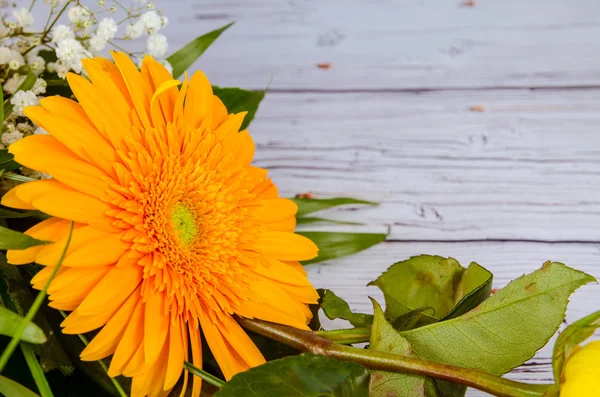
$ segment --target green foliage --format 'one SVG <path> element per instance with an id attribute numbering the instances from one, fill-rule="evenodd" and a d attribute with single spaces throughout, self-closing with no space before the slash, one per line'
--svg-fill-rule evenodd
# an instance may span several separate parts
<path id="1" fill-rule="evenodd" d="M 355 233 L 333 232 L 296 232 L 306 237 L 313 241 L 319 249 L 318 256 L 311 260 L 302 262 L 304 265 L 338 258 L 356 253 L 371 247 L 386 240 L 387 234 L 377 233 Z"/>
<path id="2" fill-rule="evenodd" d="M 167 60 L 173 67 L 173 76 L 177 78 L 183 74 L 208 48 L 221 34 L 233 24 L 232 22 L 220 28 L 207 33 L 196 38 L 179 50 L 168 57 Z"/>
<path id="3" fill-rule="evenodd" d="M 0 375 L 0 393 L 5 397 L 39 397 L 37 394 L 28 389 L 16 382 L 10 379 Z"/>
<path id="4" fill-rule="evenodd" d="M 38 211 L 16 211 L 11 209 L 3 208 L 5 207 L 0 207 L 0 218 L 16 218 L 39 217 L 46 217 L 46 215 Z"/>
<path id="5" fill-rule="evenodd" d="M 558 263 L 546 263 L 540 270 L 514 280 L 473 310 L 459 317 L 407 331 L 401 333 L 411 344 L 416 355 L 421 358 L 464 367 L 477 369 L 498 375 L 505 373 L 531 358 L 537 350 L 544 346 L 562 322 L 570 294 L 579 287 L 595 279 L 591 276 Z M 443 340 L 443 348 L 438 347 Z"/>
<path id="6" fill-rule="evenodd" d="M 593 335 L 596 329 L 600 328 L 600 311 L 597 311 L 577 321 L 569 326 L 561 332 L 554 346 L 553 357 L 553 372 L 555 380 L 558 384 L 562 382 L 561 376 L 565 362 L 577 346 Z"/>
<path id="7" fill-rule="evenodd" d="M 47 242 L 38 240 L 22 233 L 0 226 L 0 249 L 5 250 L 14 249 L 19 250 L 47 243 Z"/>
<path id="8" fill-rule="evenodd" d="M 0 150 L 0 169 L 4 172 L 12 171 L 21 167 L 21 165 L 14 161 L 14 156 L 10 153 L 9 153 L 7 149 L 4 149 Z"/>
<path id="9" fill-rule="evenodd" d="M 15 92 L 22 91 L 27 91 L 32 89 L 35 84 L 37 77 L 35 73 L 30 70 L 25 78 L 19 86 Z M 5 101 L 3 110 L 4 114 L 4 118 L 8 118 L 11 114 L 13 110 L 14 106 L 10 103 L 9 99 Z"/>
<path id="10" fill-rule="evenodd" d="M 375 206 L 379 203 L 350 198 L 336 198 L 324 199 L 302 198 L 295 198 L 290 199 L 298 205 L 298 211 L 296 215 L 299 218 L 309 213 L 329 209 L 337 206 L 354 204 L 358 204 Z"/>
<path id="11" fill-rule="evenodd" d="M 474 263 L 466 271 L 454 258 L 444 258 L 439 256 L 421 255 L 397 263 L 393 265 L 377 279 L 369 284 L 378 286 L 384 294 L 386 305 L 386 317 L 391 318 L 397 318 L 417 309 L 421 310 L 422 314 L 419 324 L 423 325 L 434 322 L 444 317 L 449 318 L 465 313 L 475 307 L 490 295 L 492 276 L 489 271 Z M 434 312 L 430 315 L 422 311 L 428 307 Z"/>
<path id="12" fill-rule="evenodd" d="M 10 310 L 5 307 L 0 306 L 0 334 L 12 337 L 15 335 L 16 331 L 24 321 L 23 317 Z M 21 336 L 21 340 L 31 343 L 37 344 L 46 342 L 46 337 L 43 331 L 35 323 L 28 323 L 25 328 Z"/>
<path id="13" fill-rule="evenodd" d="M 382 371 L 371 371 L 370 397 L 400 396 L 415 397 L 424 396 L 425 390 L 425 378 L 420 376 L 411 375 Z M 410 343 L 387 321 L 380 306 L 376 301 L 372 299 L 374 310 L 374 316 L 370 341 L 370 349 L 378 351 L 406 356 L 411 356 L 412 350 Z"/>
<path id="14" fill-rule="evenodd" d="M 339 318 L 347 320 L 355 327 L 370 327 L 374 319 L 372 315 L 352 312 L 347 302 L 340 298 L 330 290 L 319 290 L 319 294 L 322 296 L 321 307 L 325 315 L 331 320 Z"/>
<path id="15" fill-rule="evenodd" d="M 245 117 L 240 129 L 243 130 L 247 128 L 250 123 L 254 118 L 260 103 L 266 94 L 266 90 L 258 91 L 254 91 L 237 88 L 228 88 L 213 86 L 213 92 L 225 105 L 229 113 L 237 113 L 245 111 L 248 112 Z"/>
<path id="16" fill-rule="evenodd" d="M 258 397 L 284 396 L 289 397 L 318 397 L 322 396 L 339 397 L 369 397 L 369 374 L 366 368 L 354 363 L 339 361 L 331 358 L 306 353 L 300 355 L 272 361 L 236 375 L 216 393 L 214 397 L 237 397 L 241 396 Z"/>

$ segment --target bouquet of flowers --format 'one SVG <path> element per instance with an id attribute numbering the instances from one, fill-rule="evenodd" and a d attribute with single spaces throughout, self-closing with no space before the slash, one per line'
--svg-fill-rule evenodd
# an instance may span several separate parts
<path id="1" fill-rule="evenodd" d="M 351 312 L 349 305 L 331 290 L 313 288 L 303 266 L 359 252 L 385 240 L 386 234 L 295 231 L 297 225 L 334 222 L 311 214 L 341 205 L 377 205 L 352 198 L 315 199 L 308 194 L 283 199 L 265 169 L 252 165 L 255 147 L 247 128 L 266 92 L 213 86 L 201 71 L 192 72 L 191 66 L 231 24 L 200 36 L 168 57 L 168 39 L 159 32 L 169 21 L 151 2 L 98 1 L 94 8 L 77 1 L 53 0 L 25 7 L 5 3 L 0 31 L 0 82 L 2 86 L 0 173 L 2 194 L 0 213 L 0 342 L 0 394 L 7 396 L 256 396 L 464 396 L 468 386 L 499 396 L 592 396 L 600 389 L 600 342 L 583 343 L 600 325 L 600 312 L 593 313 L 566 328 L 555 341 L 553 358 L 554 384 L 527 384 L 500 377 L 526 361 L 549 341 L 563 321 L 570 293 L 595 278 L 556 262 L 547 262 L 536 272 L 519 277 L 500 290 L 491 291 L 493 274 L 475 262 L 465 268 L 452 258 L 422 255 L 397 262 L 371 283 L 383 292 L 386 308 L 373 299 L 373 314 Z M 318 315 L 349 322 L 346 329 L 323 330 Z M 33 7 L 46 7 L 48 17 L 42 29 L 34 29 Z M 144 51 L 129 49 L 145 39 Z"/>

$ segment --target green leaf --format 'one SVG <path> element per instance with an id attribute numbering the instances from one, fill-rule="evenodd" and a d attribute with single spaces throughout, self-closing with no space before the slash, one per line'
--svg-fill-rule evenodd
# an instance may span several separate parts
<path id="1" fill-rule="evenodd" d="M 321 306 L 325 315 L 331 320 L 339 318 L 347 320 L 355 327 L 369 327 L 373 320 L 373 315 L 358 313 L 353 313 L 346 301 L 345 301 L 330 290 L 319 290 L 319 295 L 322 295 Z"/>
<path id="2" fill-rule="evenodd" d="M 18 267 L 7 263 L 6 258 L 4 254 L 0 254 L 0 295 L 5 305 L 9 309 L 20 315 L 25 315 L 30 308 L 34 300 L 27 281 L 22 276 Z M 48 338 L 46 343 L 35 345 L 27 345 L 33 348 L 39 359 L 43 372 L 48 372 L 54 369 L 59 369 L 63 374 L 68 375 L 72 373 L 74 368 L 71 362 L 63 348 L 57 339 L 58 333 L 50 325 L 46 317 L 45 313 L 40 312 L 35 316 L 34 321 L 43 331 Z"/>
<path id="3" fill-rule="evenodd" d="M 167 60 L 173 67 L 173 76 L 176 78 L 182 75 L 206 50 L 223 32 L 231 26 L 235 22 L 232 22 L 220 28 L 207 33 L 196 38 L 179 50 L 168 57 Z"/>
<path id="4" fill-rule="evenodd" d="M 505 373 L 527 361 L 543 346 L 556 331 L 562 322 L 570 294 L 576 289 L 585 284 L 595 280 L 592 276 L 570 268 L 560 263 L 546 263 L 540 270 L 514 280 L 476 308 L 465 315 L 401 333 L 411 344 L 416 355 L 421 358 L 464 367 L 477 369 L 497 375 Z M 443 340 L 443 348 L 439 347 Z"/>
<path id="5" fill-rule="evenodd" d="M 364 250 L 384 241 L 388 234 L 364 233 L 323 232 L 296 232 L 306 237 L 313 241 L 319 249 L 318 256 L 314 259 L 301 262 L 305 265 L 337 258 L 353 254 Z"/>
<path id="6" fill-rule="evenodd" d="M 371 371 L 370 397 L 377 397 L 395 396 L 416 397 L 421 397 L 425 395 L 425 378 L 421 376 L 410 375 L 383 371 L 377 371 Z M 370 349 L 377 351 L 396 354 L 404 356 L 412 356 L 412 349 L 410 343 L 397 331 L 387 321 L 380 306 L 375 300 L 371 299 L 374 307 L 374 316 L 370 341 Z"/>
<path id="7" fill-rule="evenodd" d="M 19 250 L 47 243 L 47 242 L 38 240 L 22 233 L 0 226 L 0 249 L 2 250 L 15 249 Z"/>
<path id="8" fill-rule="evenodd" d="M 10 153 L 9 153 L 7 149 L 3 149 L 1 150 L 0 151 L 0 170 L 2 170 L 5 172 L 12 171 L 21 167 L 21 165 L 14 161 L 14 156 Z"/>
<path id="9" fill-rule="evenodd" d="M 272 361 L 238 374 L 233 377 L 216 393 L 214 397 L 268 397 L 275 396 L 298 397 L 369 397 L 369 373 L 363 366 L 350 362 L 343 362 L 327 357 L 305 353 L 300 355 Z"/>
<path id="10" fill-rule="evenodd" d="M 30 70 L 25 78 L 19 86 L 15 92 L 22 91 L 27 91 L 32 89 L 35 84 L 37 77 L 35 73 Z M 4 117 L 7 118 L 11 115 L 14 107 L 9 101 L 4 103 Z"/>
<path id="11" fill-rule="evenodd" d="M 330 223 L 334 224 L 353 225 L 361 225 L 361 223 L 353 222 L 349 222 L 329 219 L 317 217 L 300 217 L 296 219 L 296 224 L 298 225 L 316 223 Z"/>
<path id="12" fill-rule="evenodd" d="M 490 297 L 492 288 L 493 276 L 491 272 L 476 263 L 472 262 L 464 273 L 457 290 L 455 294 L 455 298 L 458 302 L 451 311 L 444 316 L 441 320 L 445 320 L 457 317 L 468 312 L 476 307 Z"/>
<path id="13" fill-rule="evenodd" d="M 9 210 L 10 209 L 0 207 L 0 218 L 23 218 L 37 216 L 39 217 L 44 215 L 44 214 L 38 211 L 22 211 L 24 212 Z"/>
<path id="14" fill-rule="evenodd" d="M 245 89 L 213 86 L 213 94 L 219 97 L 226 107 L 229 113 L 237 113 L 245 111 L 248 112 L 244 118 L 244 120 L 240 128 L 240 131 L 246 129 L 250 123 L 254 118 L 260 103 L 265 96 L 266 90 L 259 91 L 243 90 Z"/>
<path id="15" fill-rule="evenodd" d="M 336 198 L 324 199 L 302 198 L 294 198 L 292 199 L 298 206 L 298 211 L 295 217 L 300 217 L 306 214 L 327 209 L 342 205 L 359 204 L 375 206 L 379 203 L 350 198 Z"/>
<path id="16" fill-rule="evenodd" d="M 376 280 L 367 285 L 377 285 L 384 294 L 386 302 L 386 314 L 388 318 L 399 317 L 416 309 L 423 308 L 433 308 L 433 313 L 429 314 L 423 313 L 419 325 L 423 325 L 434 322 L 442 318 L 451 318 L 469 311 L 486 299 L 490 295 L 492 279 L 491 273 L 476 263 L 472 263 L 468 269 L 464 269 L 455 259 L 428 255 L 421 255 L 394 264 Z"/>
<path id="17" fill-rule="evenodd" d="M 391 323 L 395 329 L 400 331 L 409 330 L 419 326 L 427 325 L 433 323 L 437 321 L 432 315 L 434 310 L 430 307 L 421 307 L 410 311 L 397 317 L 389 317 Z"/>
<path id="18" fill-rule="evenodd" d="M 561 376 L 566 359 L 573 353 L 575 348 L 581 343 L 593 335 L 596 329 L 600 328 L 600 310 L 575 322 L 562 331 L 557 340 L 554 346 L 553 357 L 553 372 L 555 380 L 558 384 L 562 383 Z"/>
<path id="19" fill-rule="evenodd" d="M 23 317 L 10 310 L 5 307 L 0 306 L 0 334 L 13 337 L 17 329 L 24 320 Z M 29 323 L 26 327 L 21 336 L 21 339 L 27 342 L 38 344 L 46 342 L 46 337 L 43 331 L 35 323 Z"/>
<path id="20" fill-rule="evenodd" d="M 28 389 L 16 382 L 10 379 L 0 375 L 0 394 L 6 397 L 39 397 L 37 394 Z"/>

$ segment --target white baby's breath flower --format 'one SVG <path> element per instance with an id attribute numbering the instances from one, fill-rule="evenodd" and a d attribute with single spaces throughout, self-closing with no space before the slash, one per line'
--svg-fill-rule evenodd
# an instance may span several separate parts
<path id="1" fill-rule="evenodd" d="M 148 53 L 152 56 L 158 58 L 163 57 L 167 52 L 168 48 L 168 44 L 167 39 L 164 35 L 160 34 L 153 34 L 148 37 L 147 41 L 147 45 Z"/>
<path id="2" fill-rule="evenodd" d="M 54 62 L 50 62 L 46 64 L 46 69 L 49 71 L 47 72 L 54 73 L 56 70 L 56 64 Z"/>
<path id="3" fill-rule="evenodd" d="M 89 48 L 94 52 L 98 52 L 102 51 L 105 47 L 107 43 L 107 41 L 102 37 L 98 35 L 93 35 L 89 41 Z"/>
<path id="4" fill-rule="evenodd" d="M 171 75 L 173 72 L 173 68 L 171 64 L 165 59 L 166 60 L 164 60 L 160 62 L 167 70 Z"/>
<path id="5" fill-rule="evenodd" d="M 15 131 L 6 131 L 2 133 L 1 140 L 2 144 L 6 145 L 7 146 L 12 144 L 23 138 L 23 134 L 19 131 L 17 130 L 13 130 Z"/>
<path id="6" fill-rule="evenodd" d="M 16 61 L 19 65 L 24 65 L 25 61 L 23 57 L 19 52 L 14 50 L 7 47 L 0 47 L 0 65 L 8 64 L 12 61 Z"/>
<path id="7" fill-rule="evenodd" d="M 13 70 L 17 70 L 20 68 L 21 64 L 18 60 L 12 59 L 14 60 L 10 60 L 8 64 L 9 68 Z"/>
<path id="8" fill-rule="evenodd" d="M 105 0 L 98 0 L 97 4 L 98 4 L 99 7 L 103 8 L 105 5 Z"/>
<path id="9" fill-rule="evenodd" d="M 166 16 L 162 15 L 164 16 L 161 16 L 161 28 L 163 28 L 163 29 L 167 27 L 169 20 Z"/>
<path id="10" fill-rule="evenodd" d="M 55 63 L 55 70 L 58 76 L 59 77 L 63 79 L 67 76 L 66 75 L 70 69 L 69 67 L 60 62 L 56 62 L 58 63 Z"/>
<path id="11" fill-rule="evenodd" d="M 14 111 L 18 116 L 23 116 L 23 111 L 25 107 L 30 106 L 34 106 L 39 104 L 39 99 L 34 92 L 30 91 L 24 91 L 20 90 L 11 97 L 10 102 L 14 107 Z"/>
<path id="12" fill-rule="evenodd" d="M 82 46 L 80 42 L 74 39 L 66 39 L 59 42 L 57 46 L 56 53 L 57 57 L 61 62 L 65 66 L 69 69 L 71 69 L 77 73 L 81 73 L 82 67 L 81 60 L 86 57 L 91 57 L 91 54 Z M 58 66 L 57 71 L 58 73 Z"/>
<path id="13" fill-rule="evenodd" d="M 89 11 L 85 8 L 76 4 L 75 6 L 71 7 L 67 12 L 68 17 L 71 23 L 75 24 L 77 26 L 83 26 L 84 23 L 90 19 L 90 15 Z"/>
<path id="14" fill-rule="evenodd" d="M 118 26 L 115 20 L 111 18 L 104 18 L 98 25 L 98 27 L 95 34 L 106 41 L 112 40 L 115 36 L 118 30 Z"/>
<path id="15" fill-rule="evenodd" d="M 125 36 L 127 38 L 132 39 L 136 39 L 142 36 L 144 29 L 144 24 L 141 20 L 137 20 L 136 23 L 128 25 L 126 29 Z"/>
<path id="16" fill-rule="evenodd" d="M 109 9 L 111 13 L 115 13 L 116 12 L 116 8 L 115 6 L 111 6 L 113 7 L 109 7 L 111 8 Z"/>
<path id="17" fill-rule="evenodd" d="M 153 10 L 155 9 L 155 5 L 154 2 L 149 2 L 146 6 L 147 9 L 149 10 Z"/>
<path id="18" fill-rule="evenodd" d="M 30 11 L 26 8 L 20 8 L 22 9 L 15 10 L 12 12 L 12 16 L 16 19 L 17 25 L 22 28 L 25 28 L 31 26 L 34 22 L 34 18 Z"/>
<path id="19" fill-rule="evenodd" d="M 18 73 L 14 73 L 13 76 L 6 80 L 3 86 L 5 92 L 9 94 L 14 94 L 17 90 L 21 83 L 22 83 L 26 76 L 25 75 L 21 75 Z"/>
<path id="20" fill-rule="evenodd" d="M 26 61 L 32 70 L 32 71 L 38 75 L 42 73 L 44 71 L 45 65 L 45 60 L 40 56 L 32 52 L 31 52 L 26 55 Z"/>
<path id="21" fill-rule="evenodd" d="M 71 39 L 75 37 L 75 35 L 72 29 L 68 26 L 63 24 L 58 24 L 60 25 L 55 26 L 52 31 L 52 42 L 56 44 L 61 41 L 67 39 Z"/>
<path id="22" fill-rule="evenodd" d="M 37 95 L 42 94 L 46 92 L 47 82 L 41 78 L 37 78 L 32 89 L 33 92 Z"/>
<path id="23" fill-rule="evenodd" d="M 140 20 L 143 24 L 146 34 L 153 34 L 161 28 L 161 18 L 156 11 L 148 11 L 141 15 Z"/>

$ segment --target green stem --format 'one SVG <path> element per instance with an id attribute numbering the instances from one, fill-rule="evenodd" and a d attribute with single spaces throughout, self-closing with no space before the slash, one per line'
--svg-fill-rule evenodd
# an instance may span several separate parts
<path id="1" fill-rule="evenodd" d="M 31 322 L 41 306 L 46 296 L 47 289 L 61 266 L 71 240 L 74 223 L 71 221 L 66 243 L 58 262 L 51 275 L 44 287 L 38 294 L 22 322 L 16 330 L 14 335 L 0 357 L 0 372 L 2 372 L 20 341 L 22 334 L 26 327 Z"/>
<path id="2" fill-rule="evenodd" d="M 345 329 L 326 331 L 316 331 L 315 334 L 323 338 L 336 343 L 348 345 L 358 343 L 362 343 L 369 342 L 371 333 L 370 328 L 355 328 L 353 329 Z"/>
<path id="3" fill-rule="evenodd" d="M 188 371 L 192 374 L 199 377 L 208 383 L 220 389 L 225 383 L 224 381 L 218 378 L 213 375 L 206 372 L 190 363 L 186 361 L 184 364 L 184 369 Z"/>
<path id="4" fill-rule="evenodd" d="M 20 345 L 22 352 L 39 392 L 41 397 L 53 397 L 53 394 L 39 362 L 33 349 L 30 345 L 25 342 L 21 342 Z"/>
<path id="5" fill-rule="evenodd" d="M 530 384 L 514 381 L 480 371 L 409 357 L 370 350 L 356 348 L 335 343 L 321 337 L 312 332 L 301 330 L 287 326 L 270 323 L 263 321 L 238 318 L 238 322 L 246 329 L 287 345 L 298 350 L 326 356 L 344 361 L 351 361 L 362 365 L 370 369 L 411 374 L 431 377 L 465 385 L 501 397 L 543 397 L 551 385 Z"/>
<path id="6" fill-rule="evenodd" d="M 9 172 L 6 172 L 1 175 L 3 178 L 17 181 L 22 182 L 27 182 L 34 181 L 35 179 L 25 176 Z"/>

